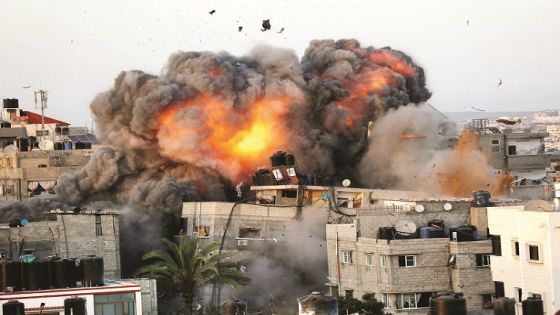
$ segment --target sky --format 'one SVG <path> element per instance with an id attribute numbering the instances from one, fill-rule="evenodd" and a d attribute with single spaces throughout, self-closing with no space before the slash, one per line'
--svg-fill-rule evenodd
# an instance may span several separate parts
<path id="1" fill-rule="evenodd" d="M 247 54 L 257 45 L 269 45 L 292 49 L 301 57 L 310 40 L 356 38 L 365 46 L 381 47 L 388 46 L 403 51 L 425 70 L 428 86 L 433 95 L 429 102 L 442 111 L 470 111 L 473 106 L 488 111 L 524 111 L 560 108 L 560 0 L 465 0 L 455 1 L 443 0 L 341 1 L 265 0 L 189 1 L 104 0 L 86 1 L 50 0 L 46 1 L 16 0 L 0 0 L 0 98 L 20 98 L 20 108 L 34 110 L 33 90 L 49 90 L 47 115 L 79 126 L 90 125 L 89 105 L 97 94 L 110 89 L 116 76 L 123 70 L 139 70 L 160 75 L 170 54 L 179 51 L 225 51 L 238 56 Z M 271 19 L 272 31 L 260 32 L 262 19 Z M 238 33 L 238 26 L 243 26 L 243 31 Z M 497 88 L 500 78 L 504 84 Z"/>

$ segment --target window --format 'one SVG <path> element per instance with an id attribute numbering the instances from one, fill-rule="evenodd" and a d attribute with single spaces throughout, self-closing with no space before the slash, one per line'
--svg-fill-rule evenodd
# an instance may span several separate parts
<path id="1" fill-rule="evenodd" d="M 297 190 L 282 190 L 282 197 L 287 198 L 297 198 Z"/>
<path id="2" fill-rule="evenodd" d="M 386 293 L 382 293 L 382 302 L 385 308 L 389 308 L 390 307 L 389 304 L 389 295 Z"/>
<path id="3" fill-rule="evenodd" d="M 95 216 L 95 220 L 96 236 L 101 236 L 102 234 L 102 228 L 101 215 L 97 214 Z"/>
<path id="4" fill-rule="evenodd" d="M 495 297 L 497 298 L 501 297 L 505 297 L 505 294 L 504 283 L 499 281 L 494 281 L 495 289 Z"/>
<path id="5" fill-rule="evenodd" d="M 540 262 L 540 258 L 539 247 L 538 245 L 533 245 L 529 244 L 527 245 L 529 261 L 534 262 Z"/>
<path id="6" fill-rule="evenodd" d="M 209 237 L 209 226 L 195 226 L 194 232 L 196 233 L 195 236 L 202 237 L 207 238 L 205 237 Z"/>
<path id="7" fill-rule="evenodd" d="M 14 194 L 14 185 L 6 185 L 4 188 L 4 194 L 8 196 L 13 196 Z"/>
<path id="8" fill-rule="evenodd" d="M 352 251 L 343 251 L 343 263 L 350 263 L 348 264 L 352 263 Z"/>
<path id="9" fill-rule="evenodd" d="M 382 267 L 386 267 L 386 256 L 384 255 L 380 255 L 380 266 Z"/>
<path id="10" fill-rule="evenodd" d="M 476 266 L 479 267 L 486 267 L 490 266 L 490 256 L 487 254 L 476 254 Z"/>
<path id="11" fill-rule="evenodd" d="M 500 145 L 500 139 L 492 139 L 491 142 L 492 145 Z"/>
<path id="12" fill-rule="evenodd" d="M 515 239 L 513 240 L 512 241 L 512 255 L 518 257 L 520 255 L 519 242 L 519 241 Z"/>
<path id="13" fill-rule="evenodd" d="M 433 294 L 433 292 L 424 292 L 420 293 L 407 293 L 399 294 L 397 298 L 397 309 L 411 309 L 429 307 L 429 302 L 430 298 Z"/>
<path id="14" fill-rule="evenodd" d="M 43 130 L 36 130 L 36 136 L 39 137 L 44 136 L 48 136 L 49 134 L 49 130 L 44 130 L 44 132 L 43 134 Z"/>
<path id="15" fill-rule="evenodd" d="M 373 266 L 374 264 L 374 255 L 370 253 L 368 254 L 366 254 L 366 265 L 369 266 Z"/>
<path id="16" fill-rule="evenodd" d="M 522 288 L 515 287 L 514 289 L 515 297 L 516 301 L 520 303 L 522 302 L 522 298 L 523 296 L 522 292 Z"/>
<path id="17" fill-rule="evenodd" d="M 482 304 L 484 309 L 494 308 L 493 307 L 493 299 L 492 294 L 483 294 L 482 297 Z"/>
<path id="18" fill-rule="evenodd" d="M 8 252 L 9 251 L 5 250 L 0 249 L 0 260 L 7 260 L 8 258 Z"/>
<path id="19" fill-rule="evenodd" d="M 135 297 L 133 293 L 128 293 L 126 294 L 95 295 L 94 294 L 95 315 L 135 315 Z"/>
<path id="20" fill-rule="evenodd" d="M 261 229 L 257 228 L 240 228 L 239 231 L 239 238 L 245 238 L 260 239 L 261 237 Z"/>
<path id="21" fill-rule="evenodd" d="M 416 265 L 416 257 L 413 255 L 406 255 L 404 256 L 399 256 L 399 267 L 415 267 Z"/>
<path id="22" fill-rule="evenodd" d="M 490 236 L 492 240 L 492 254 L 496 256 L 500 256 L 502 255 L 501 244 L 501 239 L 500 235 L 490 235 Z"/>
<path id="23" fill-rule="evenodd" d="M 408 309 L 417 308 L 417 304 L 416 295 L 415 293 L 409 293 L 405 294 L 401 294 L 401 307 L 399 308 L 404 309 Z"/>
<path id="24" fill-rule="evenodd" d="M 508 155 L 516 155 L 516 146 L 514 145 L 510 145 L 512 146 L 508 146 Z"/>
<path id="25" fill-rule="evenodd" d="M 348 299 L 352 299 L 353 297 L 353 290 L 345 290 L 345 297 Z"/>

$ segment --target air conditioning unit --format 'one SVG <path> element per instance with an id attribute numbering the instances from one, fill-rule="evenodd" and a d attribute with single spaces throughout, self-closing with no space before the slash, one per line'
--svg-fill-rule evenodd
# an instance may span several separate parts
<path id="1" fill-rule="evenodd" d="M 238 247 L 247 247 L 248 245 L 248 240 L 238 240 L 237 243 Z"/>

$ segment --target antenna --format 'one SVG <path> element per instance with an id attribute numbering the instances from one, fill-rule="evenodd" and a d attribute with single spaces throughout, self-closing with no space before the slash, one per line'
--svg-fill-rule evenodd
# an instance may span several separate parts
<path id="1" fill-rule="evenodd" d="M 40 97 L 41 115 L 41 131 L 42 129 L 41 136 L 41 140 L 44 140 L 45 136 L 44 115 L 44 111 L 47 107 L 47 102 L 48 98 L 47 95 L 48 91 L 42 89 L 34 92 L 35 107 L 37 110 L 37 95 L 41 96 Z"/>

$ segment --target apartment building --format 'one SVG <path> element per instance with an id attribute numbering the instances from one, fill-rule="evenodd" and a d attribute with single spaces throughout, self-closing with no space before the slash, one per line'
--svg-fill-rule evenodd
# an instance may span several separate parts
<path id="1" fill-rule="evenodd" d="M 517 302 L 517 313 L 521 314 L 521 301 L 531 297 L 540 297 L 543 301 L 545 314 L 556 314 L 560 309 L 560 253 L 558 249 L 560 245 L 560 214 L 558 206 L 560 203 L 556 202 L 556 206 L 552 203 L 540 200 L 532 200 L 521 206 L 489 207 L 487 211 L 489 232 L 493 235 L 494 244 L 491 269 L 495 287 L 495 296 L 500 297 L 506 297 L 515 298 Z"/>
<path id="2" fill-rule="evenodd" d="M 432 294 L 438 292 L 451 292 L 464 294 L 469 312 L 479 314 L 492 314 L 494 287 L 492 280 L 490 266 L 490 255 L 492 251 L 492 243 L 486 232 L 486 207 L 471 207 L 472 199 L 455 199 L 451 198 L 437 199 L 408 197 L 397 200 L 377 200 L 377 204 L 357 209 L 356 216 L 352 223 L 338 224 L 329 224 L 326 228 L 328 257 L 329 283 L 332 294 L 360 297 L 366 293 L 373 293 L 377 299 L 384 303 L 389 313 L 396 314 L 426 314 Z"/>
<path id="3" fill-rule="evenodd" d="M 50 256 L 57 256 L 63 258 L 72 258 L 92 255 L 103 257 L 105 275 L 110 279 L 117 279 L 121 278 L 120 247 L 119 242 L 120 238 L 118 214 L 112 211 L 98 211 L 82 210 L 74 212 L 55 212 L 45 214 L 46 218 L 44 221 L 28 222 L 23 218 L 10 221 L 9 225 L 0 225 L 0 259 L 17 259 L 24 254 L 30 254 L 40 259 Z"/>

